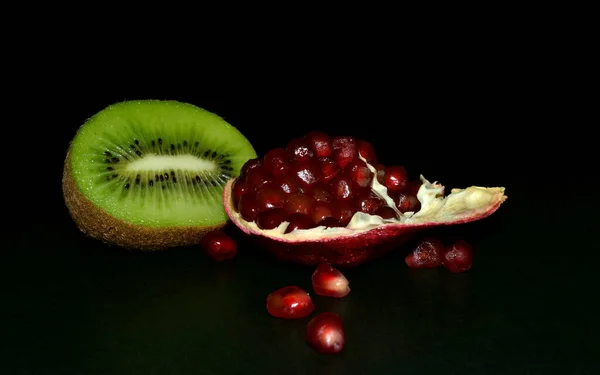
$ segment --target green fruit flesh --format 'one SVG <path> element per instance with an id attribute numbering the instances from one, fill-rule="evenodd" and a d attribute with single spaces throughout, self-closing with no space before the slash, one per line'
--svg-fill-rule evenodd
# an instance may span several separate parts
<path id="1" fill-rule="evenodd" d="M 184 226 L 209 226 L 221 223 L 228 220 L 222 204 L 222 191 L 227 180 L 238 175 L 241 167 L 247 160 L 256 157 L 256 153 L 249 141 L 236 129 L 219 116 L 190 104 L 173 101 L 143 100 L 117 103 L 97 113 L 80 128 L 71 145 L 69 153 L 72 176 L 79 190 L 87 199 L 114 217 L 129 223 L 153 227 Z"/>

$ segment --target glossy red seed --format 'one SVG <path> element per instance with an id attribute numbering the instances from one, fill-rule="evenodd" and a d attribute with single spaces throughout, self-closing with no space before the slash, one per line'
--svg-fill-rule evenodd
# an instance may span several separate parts
<path id="1" fill-rule="evenodd" d="M 289 174 L 275 178 L 274 183 L 277 186 L 286 194 L 291 194 L 296 193 L 301 191 L 300 185 L 295 176 Z"/>
<path id="2" fill-rule="evenodd" d="M 322 220 L 317 223 L 316 223 L 315 227 L 323 226 L 327 228 L 340 227 L 344 226 L 340 223 L 340 221 L 332 217 L 327 217 Z"/>
<path id="3" fill-rule="evenodd" d="M 314 310 L 314 305 L 310 296 L 305 290 L 296 286 L 286 286 L 271 293 L 267 296 L 266 305 L 268 313 L 274 317 L 286 319 L 297 319 L 305 317 L 311 314 Z"/>
<path id="4" fill-rule="evenodd" d="M 348 280 L 340 271 L 329 264 L 323 263 L 318 266 L 313 273 L 311 279 L 314 292 L 318 295 L 339 298 L 345 297 L 350 293 L 350 289 Z"/>
<path id="5" fill-rule="evenodd" d="M 283 206 L 283 210 L 288 214 L 301 213 L 299 214 L 309 215 L 311 208 L 315 201 L 313 197 L 307 194 L 303 193 L 294 193 L 296 194 L 291 194 L 286 197 L 286 200 Z"/>
<path id="6" fill-rule="evenodd" d="M 332 152 L 332 141 L 331 137 L 327 134 L 323 132 L 319 131 L 312 131 L 305 135 L 315 153 L 316 157 L 329 157 Z"/>
<path id="7" fill-rule="evenodd" d="M 286 197 L 286 195 L 276 186 L 272 183 L 264 184 L 256 193 L 256 201 L 261 212 L 275 208 L 279 208 L 283 207 Z"/>
<path id="8" fill-rule="evenodd" d="M 394 209 L 388 206 L 383 206 L 381 207 L 375 211 L 373 215 L 377 215 L 383 218 L 384 219 L 398 219 L 398 215 Z"/>
<path id="9" fill-rule="evenodd" d="M 266 170 L 276 177 L 281 176 L 286 174 L 289 169 L 289 164 L 290 164 L 287 152 L 284 148 L 277 148 L 269 150 L 265 153 L 263 163 Z"/>
<path id="10" fill-rule="evenodd" d="M 201 247 L 206 253 L 208 256 L 217 261 L 224 261 L 233 258 L 237 253 L 237 245 L 233 239 L 221 230 L 217 230 L 208 233 L 203 236 L 200 243 Z"/>
<path id="11" fill-rule="evenodd" d="M 354 210 L 355 205 L 355 201 L 334 200 L 331 205 L 332 216 L 340 222 L 342 226 L 347 226 L 356 211 Z"/>
<path id="12" fill-rule="evenodd" d="M 260 210 L 254 194 L 252 193 L 247 193 L 241 197 L 240 201 L 238 204 L 238 211 L 244 220 L 249 221 L 254 221 Z"/>
<path id="13" fill-rule="evenodd" d="M 354 159 L 349 162 L 344 169 L 344 173 L 351 178 L 355 185 L 361 188 L 365 188 L 370 187 L 374 174 L 370 170 L 365 162 L 359 159 Z"/>
<path id="14" fill-rule="evenodd" d="M 342 319 L 340 315 L 332 312 L 322 312 L 311 319 L 306 327 L 305 336 L 307 343 L 314 351 L 320 354 L 333 354 L 341 352 L 345 346 L 345 333 Z"/>
<path id="15" fill-rule="evenodd" d="M 310 212 L 310 216 L 315 224 L 320 222 L 326 218 L 333 216 L 330 203 L 317 201 L 311 206 Z"/>
<path id="16" fill-rule="evenodd" d="M 373 214 L 380 208 L 387 204 L 383 199 L 373 192 L 369 192 L 369 194 L 359 196 L 356 201 L 356 210 L 369 214 Z"/>
<path id="17" fill-rule="evenodd" d="M 283 222 L 286 215 L 280 208 L 274 208 L 269 210 L 259 213 L 256 218 L 256 223 L 259 228 L 267 230 L 269 229 L 273 229 L 277 227 Z"/>
<path id="18" fill-rule="evenodd" d="M 417 197 L 413 195 L 409 195 L 403 192 L 400 192 L 395 194 L 393 198 L 396 204 L 396 206 L 401 213 L 405 213 L 409 211 L 416 212 L 420 210 L 421 204 Z"/>
<path id="19" fill-rule="evenodd" d="M 331 180 L 340 170 L 340 168 L 337 164 L 332 158 L 328 157 L 323 157 L 318 159 L 321 169 L 321 177 L 324 182 Z"/>
<path id="20" fill-rule="evenodd" d="M 308 190 L 318 182 L 319 182 L 321 177 L 321 173 L 320 166 L 315 162 L 303 162 L 291 166 L 289 173 L 296 177 L 296 180 L 302 188 Z"/>
<path id="21" fill-rule="evenodd" d="M 246 181 L 249 189 L 251 189 L 255 191 L 259 189 L 263 185 L 274 181 L 274 177 L 262 166 L 257 166 L 250 170 L 246 174 Z"/>
<path id="22" fill-rule="evenodd" d="M 332 139 L 333 152 L 332 150 L 332 156 L 335 161 L 338 165 L 342 169 L 351 161 L 358 157 L 358 148 L 356 140 L 354 138 L 346 136 L 337 136 Z"/>
<path id="23" fill-rule="evenodd" d="M 349 200 L 354 198 L 355 192 L 355 187 L 351 178 L 343 174 L 338 174 L 329 182 L 330 190 L 332 193 L 334 199 L 345 200 Z"/>
<path id="24" fill-rule="evenodd" d="M 312 187 L 310 191 L 310 195 L 316 200 L 318 201 L 331 202 L 333 198 L 333 197 L 330 190 L 328 185 L 327 185 L 322 182 L 318 182 Z"/>
<path id="25" fill-rule="evenodd" d="M 237 207 L 242 196 L 249 190 L 246 182 L 245 179 L 241 179 L 240 178 L 236 179 L 233 185 L 232 192 L 232 197 L 233 207 Z"/>
<path id="26" fill-rule="evenodd" d="M 470 244 L 463 240 L 459 240 L 445 249 L 442 259 L 442 265 L 451 272 L 456 273 L 465 272 L 471 268 L 473 261 L 473 250 Z"/>
<path id="27" fill-rule="evenodd" d="M 306 138 L 302 137 L 291 140 L 286 147 L 289 158 L 291 162 L 302 163 L 307 162 L 311 159 L 314 158 L 315 154 L 310 143 Z"/>
<path id="28" fill-rule="evenodd" d="M 417 194 L 422 184 L 422 181 L 420 180 L 413 180 L 408 182 L 406 188 L 405 192 L 410 195 L 417 196 Z"/>
<path id="29" fill-rule="evenodd" d="M 406 256 L 405 261 L 410 268 L 434 268 L 442 265 L 442 255 L 445 248 L 442 242 L 436 238 L 426 238 L 420 242 L 412 252 Z"/>
<path id="30" fill-rule="evenodd" d="M 408 177 L 407 172 L 404 166 L 387 166 L 385 173 L 385 182 L 384 184 L 388 191 L 395 192 L 399 192 L 405 189 L 408 181 Z"/>
<path id="31" fill-rule="evenodd" d="M 289 222 L 289 224 L 284 232 L 285 233 L 289 233 L 295 230 L 302 229 L 309 229 L 315 227 L 313 220 L 309 216 L 302 214 L 292 214 L 287 216 L 285 220 Z"/>
<path id="32" fill-rule="evenodd" d="M 385 184 L 385 173 L 386 167 L 382 163 L 376 162 L 372 162 L 370 163 L 376 170 L 376 177 L 378 182 L 383 185 Z"/>
<path id="33" fill-rule="evenodd" d="M 263 160 L 259 158 L 253 158 L 255 159 L 250 159 L 244 163 L 240 170 L 240 175 L 244 177 L 251 170 L 258 167 L 262 167 L 263 163 Z"/>
<path id="34" fill-rule="evenodd" d="M 358 151 L 361 157 L 362 156 L 367 162 L 371 163 L 377 160 L 375 150 L 371 143 L 367 141 L 363 140 L 359 140 L 358 143 Z"/>

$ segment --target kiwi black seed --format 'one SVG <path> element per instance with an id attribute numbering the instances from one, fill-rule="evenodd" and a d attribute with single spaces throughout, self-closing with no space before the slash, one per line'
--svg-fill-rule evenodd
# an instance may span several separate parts
<path id="1" fill-rule="evenodd" d="M 256 157 L 256 152 L 245 136 L 221 117 L 191 104 L 174 101 L 152 100 L 138 100 L 117 103 L 109 106 L 88 119 L 78 130 L 68 149 L 63 172 L 63 189 L 66 205 L 78 228 L 89 236 L 124 248 L 154 250 L 197 244 L 204 233 L 224 226 L 228 220 L 222 202 L 223 187 L 230 178 L 238 176 L 242 165 L 248 160 Z"/>

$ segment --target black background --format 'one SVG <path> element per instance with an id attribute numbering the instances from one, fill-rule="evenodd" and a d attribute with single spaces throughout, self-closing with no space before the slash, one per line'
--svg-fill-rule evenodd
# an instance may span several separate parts
<path id="1" fill-rule="evenodd" d="M 23 140 L 10 155 L 11 163 L 30 163 L 4 179 L 10 224 L 4 226 L 2 328 L 0 371 L 7 374 L 238 374 L 242 373 L 335 374 L 339 373 L 590 374 L 598 370 L 596 289 L 597 237 L 591 235 L 597 221 L 593 213 L 597 186 L 588 166 L 594 159 L 593 139 L 574 106 L 569 74 L 557 74 L 552 52 L 539 57 L 532 43 L 512 44 L 484 38 L 477 43 L 440 50 L 432 47 L 400 53 L 393 47 L 338 53 L 332 44 L 308 56 L 302 51 L 260 59 L 260 53 L 213 54 L 181 56 L 195 67 L 145 66 L 127 60 L 137 54 L 132 51 L 88 65 L 85 51 L 70 59 L 56 60 L 46 56 L 46 64 L 19 69 L 15 103 L 5 110 Z M 251 243 L 240 242 L 240 253 L 233 261 L 222 264 L 210 261 L 195 247 L 153 254 L 126 252 L 83 237 L 74 226 L 64 206 L 60 184 L 64 154 L 78 127 L 90 116 L 116 101 L 148 98 L 187 101 L 221 115 L 249 138 L 259 155 L 315 128 L 336 135 L 351 135 L 371 141 L 384 164 L 404 164 L 414 177 L 420 173 L 451 188 L 473 185 L 505 186 L 508 199 L 494 216 L 472 224 L 431 230 L 448 240 L 464 238 L 475 246 L 475 264 L 468 273 L 452 275 L 444 270 L 409 270 L 403 260 L 409 248 L 401 248 L 381 259 L 347 271 L 353 292 L 342 301 L 315 297 L 317 311 L 334 310 L 344 317 L 348 341 L 344 352 L 332 357 L 315 355 L 303 342 L 303 327 L 309 319 L 282 322 L 267 315 L 263 301 L 270 291 L 292 283 L 309 289 L 312 269 L 276 262 Z M 40 151 L 33 156 L 23 155 L 32 146 Z M 227 230 L 237 238 L 235 227 Z"/>

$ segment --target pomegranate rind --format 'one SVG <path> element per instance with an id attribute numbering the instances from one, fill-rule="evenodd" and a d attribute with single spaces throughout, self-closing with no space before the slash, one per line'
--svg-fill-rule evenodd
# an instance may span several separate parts
<path id="1" fill-rule="evenodd" d="M 226 184 L 223 191 L 223 204 L 230 219 L 242 232 L 250 236 L 281 260 L 295 262 L 313 266 L 324 263 L 340 266 L 354 266 L 378 257 L 401 245 L 419 231 L 437 226 L 462 224 L 486 218 L 495 212 L 507 198 L 504 187 L 485 187 L 473 186 L 463 189 L 453 189 L 450 194 L 444 196 L 444 187 L 437 183 L 431 183 L 421 176 L 423 183 L 417 195 L 422 207 L 417 213 L 409 212 L 401 215 L 401 220 L 385 220 L 378 216 L 369 215 L 360 212 L 355 215 L 348 227 L 342 228 L 329 228 L 319 227 L 306 230 L 298 230 L 284 234 L 287 222 L 282 223 L 279 227 L 268 230 L 262 230 L 253 222 L 246 222 L 234 208 L 231 199 L 232 188 L 235 178 L 230 179 Z"/>

